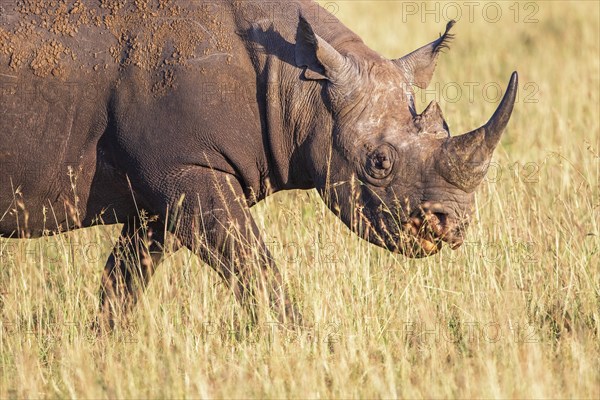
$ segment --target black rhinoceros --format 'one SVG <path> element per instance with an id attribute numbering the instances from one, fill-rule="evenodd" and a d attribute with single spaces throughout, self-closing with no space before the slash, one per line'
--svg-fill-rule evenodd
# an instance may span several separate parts
<path id="1" fill-rule="evenodd" d="M 472 209 L 474 191 L 483 178 L 493 151 L 511 115 L 517 90 L 517 76 L 514 72 L 498 109 L 483 127 L 453 138 L 435 101 L 420 114 L 415 110 L 413 86 L 428 87 L 440 50 L 448 46 L 452 21 L 437 40 L 399 59 L 388 60 L 366 46 L 359 37 L 314 2 L 149 0 L 17 0 L 2 2 L 0 34 L 0 234 L 6 237 L 33 237 L 92 225 L 124 223 L 121 236 L 107 263 L 102 281 L 102 306 L 110 322 L 116 310 L 134 301 L 138 279 L 145 286 L 162 255 L 165 233 L 174 234 L 178 245 L 190 248 L 224 277 L 240 300 L 251 304 L 255 294 L 264 294 L 280 317 L 297 315 L 248 209 L 271 193 L 282 190 L 316 188 L 330 209 L 354 232 L 370 242 L 415 258 L 437 253 L 445 241 L 452 249 L 460 246 Z"/>

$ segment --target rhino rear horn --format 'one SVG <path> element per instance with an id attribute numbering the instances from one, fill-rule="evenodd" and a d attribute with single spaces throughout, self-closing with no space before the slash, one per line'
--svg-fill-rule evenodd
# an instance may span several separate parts
<path id="1" fill-rule="evenodd" d="M 495 148 L 499 142 L 502 134 L 510 119 L 516 98 L 518 85 L 518 73 L 514 71 L 502 100 L 493 115 L 487 123 L 479 128 L 462 135 L 448 138 L 442 146 L 441 150 L 442 154 L 438 158 L 437 168 L 440 173 L 448 181 L 468 192 L 472 192 L 475 188 L 484 178 L 490 163 Z"/>
<path id="2" fill-rule="evenodd" d="M 410 53 L 403 57 L 392 61 L 402 70 L 409 84 L 417 85 L 420 89 L 425 89 L 429 84 L 432 78 L 436 66 L 438 54 L 444 49 L 449 47 L 448 45 L 455 35 L 448 33 L 454 25 L 456 21 L 452 20 L 447 23 L 445 31 L 438 39 Z"/>

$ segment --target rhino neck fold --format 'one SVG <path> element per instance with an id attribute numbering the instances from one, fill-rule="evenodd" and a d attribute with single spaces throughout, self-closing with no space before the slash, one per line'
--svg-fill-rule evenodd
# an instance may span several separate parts
<path id="1" fill-rule="evenodd" d="M 312 151 L 316 143 L 326 142 L 333 125 L 331 116 L 321 96 L 322 87 L 319 82 L 300 80 L 301 69 L 273 60 L 266 63 L 259 91 L 264 93 L 263 135 L 268 168 L 268 176 L 272 191 L 291 189 L 310 189 L 315 187 L 315 176 L 318 175 L 319 163 Z"/>
<path id="2" fill-rule="evenodd" d="M 331 144 L 333 121 L 323 91 L 323 82 L 303 80 L 303 68 L 297 67 L 295 59 L 295 39 L 297 32 L 297 23 L 289 23 L 289 18 L 273 18 L 270 8 L 275 3 L 257 2 L 253 4 L 251 15 L 240 11 L 236 5 L 232 8 L 238 34 L 243 38 L 247 55 L 254 69 L 262 135 L 264 154 L 260 163 L 262 167 L 261 198 L 272 192 L 288 189 L 308 189 L 316 187 L 327 169 L 327 157 Z M 347 42 L 363 42 L 332 15 L 321 9 L 318 18 L 310 18 L 312 25 L 323 38 L 334 45 Z M 307 16 L 314 16 L 315 4 L 308 1 L 286 3 L 286 16 L 299 14 L 300 10 Z M 294 7 L 299 9 L 294 13 Z"/>

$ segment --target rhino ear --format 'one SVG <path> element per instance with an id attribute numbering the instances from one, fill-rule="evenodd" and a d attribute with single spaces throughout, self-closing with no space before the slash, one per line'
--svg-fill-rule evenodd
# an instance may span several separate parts
<path id="1" fill-rule="evenodd" d="M 324 80 L 335 81 L 342 73 L 346 67 L 347 62 L 344 56 L 323 39 L 315 34 L 311 26 L 304 16 L 300 15 L 296 38 L 295 53 L 295 59 L 297 67 L 306 67 L 304 74 L 306 79 L 313 80 Z"/>
<path id="2" fill-rule="evenodd" d="M 436 65 L 438 55 L 443 48 L 448 48 L 448 44 L 455 35 L 448 33 L 454 25 L 456 21 L 452 20 L 447 23 L 445 33 L 436 40 L 426 45 L 399 59 L 393 60 L 394 63 L 400 67 L 408 81 L 422 89 L 426 88 L 429 84 L 432 78 Z"/>

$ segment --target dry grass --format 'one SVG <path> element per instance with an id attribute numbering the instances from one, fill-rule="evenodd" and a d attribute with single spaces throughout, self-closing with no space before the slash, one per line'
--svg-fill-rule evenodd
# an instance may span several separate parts
<path id="1" fill-rule="evenodd" d="M 456 27 L 457 38 L 450 51 L 441 57 L 435 79 L 440 85 L 442 107 L 454 133 L 465 131 L 486 120 L 497 103 L 485 101 L 481 88 L 489 82 L 505 85 L 513 68 L 520 72 L 522 94 L 507 132 L 497 152 L 495 170 L 478 192 L 476 220 L 463 247 L 421 260 L 408 260 L 361 241 L 336 220 L 312 191 L 276 194 L 252 210 L 308 321 L 315 327 L 299 334 L 261 324 L 251 332 L 241 329 L 247 318 L 214 273 L 186 251 L 175 253 L 161 266 L 134 317 L 135 324 L 98 340 L 87 328 L 94 317 L 101 271 L 119 227 L 89 229 L 57 237 L 26 241 L 0 241 L 0 397 L 73 397 L 96 398 L 131 397 L 536 397 L 600 398 L 600 252 L 599 11 L 597 2 L 561 3 L 540 1 L 536 24 L 522 21 L 531 10 L 521 5 L 520 20 L 516 24 L 509 3 L 501 3 L 503 18 L 497 23 L 485 22 L 478 7 L 471 23 L 465 15 Z M 337 2 L 340 18 L 385 56 L 398 56 L 432 39 L 444 26 L 430 15 L 424 23 L 418 13 L 402 23 L 402 2 Z M 466 93 L 453 102 L 452 83 L 478 82 L 471 102 Z M 434 98 L 433 91 L 424 94 L 424 103 Z"/>

